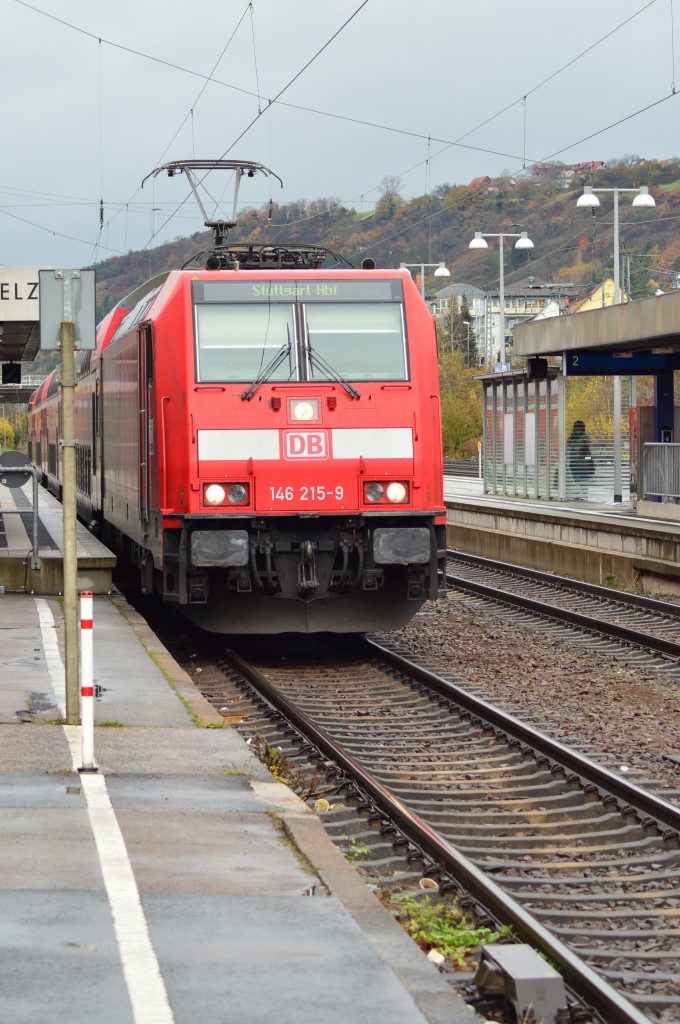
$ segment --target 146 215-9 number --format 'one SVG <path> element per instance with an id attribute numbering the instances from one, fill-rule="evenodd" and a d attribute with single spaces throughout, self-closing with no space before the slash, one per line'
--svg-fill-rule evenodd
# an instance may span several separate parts
<path id="1" fill-rule="evenodd" d="M 329 500 L 341 501 L 344 497 L 344 490 L 343 486 L 329 487 L 322 485 L 302 485 L 296 487 L 290 486 L 270 487 L 270 500 L 275 501 L 323 502 Z"/>

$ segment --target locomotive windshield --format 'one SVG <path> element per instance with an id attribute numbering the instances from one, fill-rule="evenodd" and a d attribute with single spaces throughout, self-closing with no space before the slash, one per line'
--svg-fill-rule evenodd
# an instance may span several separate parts
<path id="1" fill-rule="evenodd" d="M 196 306 L 198 349 L 198 381 L 242 381 L 254 379 L 294 334 L 293 308 L 289 305 L 277 304 L 251 305 L 231 304 L 227 307 L 213 304 Z M 291 351 L 272 372 L 270 380 L 288 380 L 294 378 L 295 349 L 291 346 Z"/>
<path id="2" fill-rule="evenodd" d="M 261 280 L 253 281 L 192 281 L 195 316 L 197 382 L 244 382 L 258 380 L 273 360 L 273 370 L 266 373 L 266 380 L 327 380 L 341 377 L 355 381 L 378 380 L 406 380 L 408 372 L 402 284 L 398 279 L 283 281 Z"/>
<path id="3" fill-rule="evenodd" d="M 305 305 L 307 347 L 327 362 L 341 375 L 351 380 L 403 380 L 406 376 L 404 334 L 401 306 L 394 304 L 351 303 L 344 305 Z M 312 358 L 309 373 L 309 379 L 329 379 Z"/>

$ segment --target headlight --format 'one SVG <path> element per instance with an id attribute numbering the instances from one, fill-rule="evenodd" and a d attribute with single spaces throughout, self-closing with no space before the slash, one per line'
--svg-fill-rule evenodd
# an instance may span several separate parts
<path id="1" fill-rule="evenodd" d="M 407 497 L 407 488 L 402 482 L 392 482 L 387 486 L 386 495 L 388 500 L 394 503 L 400 503 L 405 501 Z"/>
<path id="2" fill-rule="evenodd" d="M 311 399 L 289 399 L 289 418 L 291 422 L 319 422 L 320 418 L 320 413 L 319 400 L 315 398 Z"/>
<path id="3" fill-rule="evenodd" d="M 229 489 L 228 496 L 229 501 L 233 504 L 241 504 L 246 502 L 248 498 L 248 491 L 242 484 L 232 484 Z"/>
<path id="4" fill-rule="evenodd" d="M 249 500 L 249 485 L 238 483 L 228 484 L 210 483 L 203 486 L 203 504 L 215 507 L 227 504 L 227 502 L 233 505 L 247 504 Z"/>
<path id="5" fill-rule="evenodd" d="M 366 502 L 387 504 L 402 504 L 409 501 L 409 484 L 404 481 L 394 481 L 384 484 L 378 481 L 373 481 L 364 484 L 364 499 Z"/>
<path id="6" fill-rule="evenodd" d="M 213 483 L 214 484 L 205 485 L 203 493 L 204 503 L 213 506 L 218 506 L 224 503 L 227 497 L 225 489 L 222 485 Z"/>

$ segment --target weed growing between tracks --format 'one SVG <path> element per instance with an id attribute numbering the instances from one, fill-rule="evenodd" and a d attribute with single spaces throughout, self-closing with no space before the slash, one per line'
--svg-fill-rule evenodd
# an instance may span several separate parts
<path id="1" fill-rule="evenodd" d="M 435 950 L 442 954 L 455 970 L 466 970 L 473 966 L 472 958 L 482 944 L 494 943 L 511 932 L 509 927 L 501 926 L 497 932 L 485 926 L 477 926 L 467 917 L 454 897 L 442 897 L 434 901 L 428 896 L 420 897 L 408 892 L 392 892 L 385 890 L 379 894 L 384 904 L 425 953 Z"/>
<path id="2" fill-rule="evenodd" d="M 498 941 L 505 936 L 511 936 L 511 928 L 502 926 L 495 930 L 476 922 L 473 916 L 461 909 L 455 897 L 441 895 L 433 898 L 402 889 L 385 888 L 385 881 L 377 879 L 369 886 L 402 927 L 414 940 L 426 955 L 435 950 L 445 959 L 441 969 L 457 972 L 470 972 L 476 969 L 480 945 Z M 326 778 L 324 768 L 296 764 L 285 756 L 281 748 L 271 744 L 261 732 L 255 732 L 249 741 L 255 754 L 275 778 L 287 784 L 305 801 L 313 800 Z M 367 879 L 371 877 L 371 848 L 352 835 L 346 833 L 335 837 L 336 844 L 348 861 Z M 328 806 L 326 800 L 319 800 L 321 804 Z"/>
<path id="3" fill-rule="evenodd" d="M 284 782 L 305 801 L 312 799 L 315 795 L 319 784 L 325 780 L 325 774 L 322 768 L 312 769 L 310 774 L 311 766 L 298 765 L 284 756 L 280 747 L 271 746 L 266 739 L 260 732 L 256 732 L 252 740 L 252 748 L 255 754 L 261 762 L 271 773 L 274 777 Z"/>

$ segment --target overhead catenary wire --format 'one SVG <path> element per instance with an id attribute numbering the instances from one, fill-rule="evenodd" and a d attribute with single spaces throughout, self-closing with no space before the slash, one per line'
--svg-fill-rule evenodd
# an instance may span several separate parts
<path id="1" fill-rule="evenodd" d="M 56 16 L 48 12 L 42 10 L 29 3 L 24 0 L 15 0 L 19 5 L 29 9 L 36 13 L 52 19 L 75 31 L 79 32 L 97 41 L 101 49 L 102 43 L 117 47 L 128 52 L 145 59 L 153 60 L 159 63 L 205 79 L 203 88 L 205 88 L 211 79 L 197 73 L 189 70 L 164 59 L 152 57 L 130 47 L 122 46 L 93 33 L 88 32 L 62 18 Z M 524 93 L 523 99 L 539 89 L 568 68 L 581 58 L 603 42 L 625 25 L 629 23 L 653 5 L 657 0 L 651 0 L 619 24 L 615 26 L 608 32 L 544 79 L 536 85 Z M 661 102 L 668 96 L 630 115 L 629 115 L 584 138 L 581 142 L 591 139 L 615 126 L 620 125 L 632 117 L 636 116 Z M 341 117 L 341 115 L 336 115 L 323 111 L 317 111 L 294 104 L 290 104 L 280 98 L 285 89 L 284 89 L 272 100 L 268 101 L 266 109 L 270 109 L 274 102 L 278 102 L 293 109 L 309 110 L 311 112 L 320 114 L 324 116 Z M 352 121 L 356 123 L 363 124 L 383 130 L 394 131 L 407 135 L 424 138 L 425 136 L 420 133 L 409 132 L 399 128 L 392 128 L 372 122 L 366 122 L 353 118 L 342 118 L 345 120 Z M 466 138 L 481 127 L 488 123 L 508 109 L 515 103 L 520 102 L 519 100 L 515 100 L 512 104 L 508 104 L 485 121 L 466 132 L 460 139 Z M 259 105 L 259 81 L 256 74 L 256 85 L 257 93 L 252 93 L 252 91 L 220 82 L 213 78 L 215 84 L 222 85 L 250 95 L 257 95 Z M 462 145 L 459 140 L 453 141 L 449 141 L 442 139 L 433 140 L 446 146 L 457 145 Z M 516 154 L 503 153 L 498 155 L 506 156 L 512 159 L 520 159 Z M 247 5 L 246 10 L 244 14 L 250 11 L 251 15 L 251 28 L 253 12 L 252 3 Z M 128 204 L 120 206 L 116 215 L 129 209 Z M 494 151 L 480 147 L 468 147 L 478 149 L 483 152 L 495 153 Z M 430 154 L 427 159 L 431 162 L 439 153 Z M 564 147 L 551 156 L 564 152 L 568 147 Z M 522 159 L 526 162 L 526 154 L 522 153 Z M 672 15 L 672 0 L 670 0 L 671 6 L 671 17 Z M 159 231 L 155 233 L 154 237 L 158 234 L 161 229 L 159 227 Z M 673 74 L 673 91 L 674 89 L 674 72 Z M 577 145 L 580 143 L 573 143 L 570 145 Z M 673 53 L 673 63 L 674 61 L 674 51 Z M 432 215 L 438 215 L 438 212 Z"/>
<path id="2" fill-rule="evenodd" d="M 268 103 L 265 109 L 269 109 L 301 76 L 318 58 L 359 13 L 367 4 L 369 0 L 364 0 L 347 19 L 306 63 Z M 263 112 L 258 113 L 221 155 L 218 160 L 224 159 L 260 118 Z M 189 197 L 188 194 L 179 205 L 178 209 L 182 207 Z M 159 230 L 166 226 L 173 217 L 169 217 L 164 223 Z M 153 238 L 142 248 L 146 250 Z M 197 184 L 203 184 L 206 176 Z"/>
<path id="3" fill-rule="evenodd" d="M 671 80 L 671 92 L 675 93 L 676 90 L 675 85 L 675 61 L 674 38 L 674 25 L 673 4 L 673 0 L 669 0 L 670 8 L 670 28 L 671 50 L 671 67 L 672 71 Z"/>
<path id="4" fill-rule="evenodd" d="M 253 56 L 255 76 L 258 108 L 258 114 L 262 114 L 261 105 L 261 99 L 257 61 L 257 55 L 255 39 L 254 22 L 254 10 L 252 0 L 249 4 L 251 29 L 253 52 Z"/>
<path id="5" fill-rule="evenodd" d="M 523 94 L 454 140 L 434 139 L 448 147 L 457 146 L 508 158 L 521 159 L 518 155 L 470 145 L 463 146 L 463 140 L 487 125 L 550 82 L 655 4 L 658 0 L 649 0 L 641 8 L 625 19 Z M 110 40 L 103 39 L 107 45 L 139 57 L 205 80 L 244 94 L 259 98 L 259 85 L 258 92 L 215 79 L 212 74 L 208 76 L 172 62 Z M 275 101 L 290 108 L 417 138 L 426 138 L 424 134 L 381 124 L 280 100 L 280 95 L 267 102 L 269 106 Z M 62 18 L 36 7 L 25 0 L 13 0 L 17 4 L 57 22 L 92 39 L 100 39 L 96 35 Z M 251 8 L 249 3 L 244 14 Z M 434 156 L 441 155 L 443 149 Z"/>
<path id="6" fill-rule="evenodd" d="M 210 72 L 194 100 L 187 115 L 183 119 L 156 162 L 156 166 L 160 165 L 172 145 L 179 135 L 186 122 L 191 119 L 192 151 L 194 148 L 194 110 L 208 86 L 212 82 L 214 74 L 229 48 L 246 16 L 251 4 L 247 4 L 234 28 L 221 51 Z M 131 203 L 141 190 L 139 186 L 127 202 Z"/>

